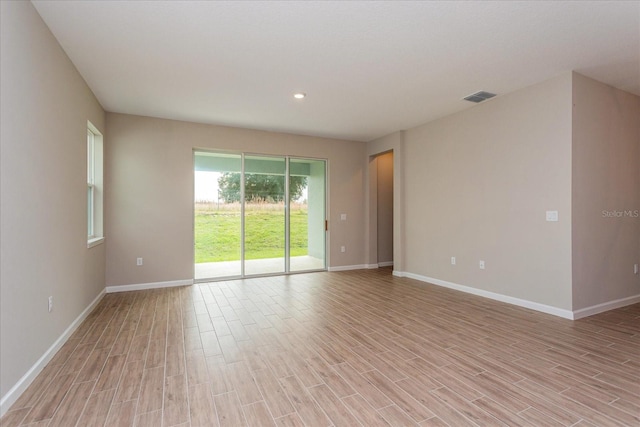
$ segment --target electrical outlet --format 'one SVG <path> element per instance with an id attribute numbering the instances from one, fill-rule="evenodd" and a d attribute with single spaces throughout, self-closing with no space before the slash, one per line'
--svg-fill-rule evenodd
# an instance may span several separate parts
<path id="1" fill-rule="evenodd" d="M 48 299 L 48 312 L 52 312 L 53 308 L 53 296 L 49 296 Z"/>
<path id="2" fill-rule="evenodd" d="M 137 257 L 137 266 L 142 266 L 143 264 L 143 258 L 139 257 L 138 259 Z"/>
<path id="3" fill-rule="evenodd" d="M 341 246 L 341 252 L 344 253 L 346 252 L 346 248 L 345 246 Z"/>
<path id="4" fill-rule="evenodd" d="M 483 270 L 485 269 L 485 261 L 481 260 L 479 262 L 479 268 Z"/>
<path id="5" fill-rule="evenodd" d="M 557 222 L 558 220 L 558 211 L 546 211 L 546 221 L 551 222 Z"/>
<path id="6" fill-rule="evenodd" d="M 347 219 L 347 214 L 343 213 L 340 215 L 340 219 L 343 221 L 346 221 Z"/>
<path id="7" fill-rule="evenodd" d="M 456 265 L 456 257 L 451 257 L 451 265 Z"/>

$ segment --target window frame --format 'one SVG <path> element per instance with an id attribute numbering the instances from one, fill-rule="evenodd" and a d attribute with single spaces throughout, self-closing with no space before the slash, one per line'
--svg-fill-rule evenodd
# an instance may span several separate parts
<path id="1" fill-rule="evenodd" d="M 104 241 L 102 222 L 103 213 L 102 212 L 103 203 L 102 196 L 103 170 L 103 139 L 102 135 L 92 123 L 87 121 L 87 193 L 87 247 L 90 248 L 100 244 Z"/>

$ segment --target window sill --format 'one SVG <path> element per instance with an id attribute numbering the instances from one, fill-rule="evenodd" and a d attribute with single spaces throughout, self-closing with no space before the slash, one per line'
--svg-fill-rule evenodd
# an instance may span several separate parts
<path id="1" fill-rule="evenodd" d="M 103 243 L 105 239 L 104 237 L 97 237 L 95 238 L 89 239 L 87 242 L 87 248 L 91 248 L 99 245 Z"/>

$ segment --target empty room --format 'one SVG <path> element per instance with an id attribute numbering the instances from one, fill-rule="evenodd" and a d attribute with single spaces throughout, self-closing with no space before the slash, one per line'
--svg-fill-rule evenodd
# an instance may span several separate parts
<path id="1" fill-rule="evenodd" d="M 116 1 L 0 0 L 0 426 L 63 426 L 640 426 L 640 1 L 469 2 L 445 1 Z"/>

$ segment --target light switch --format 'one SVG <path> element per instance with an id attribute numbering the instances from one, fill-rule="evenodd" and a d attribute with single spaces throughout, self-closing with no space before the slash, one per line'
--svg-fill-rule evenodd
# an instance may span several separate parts
<path id="1" fill-rule="evenodd" d="M 546 221 L 551 222 L 557 222 L 558 220 L 558 211 L 546 211 Z"/>
<path id="2" fill-rule="evenodd" d="M 340 219 L 344 221 L 347 219 L 347 214 L 343 213 L 340 215 Z"/>

